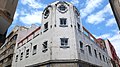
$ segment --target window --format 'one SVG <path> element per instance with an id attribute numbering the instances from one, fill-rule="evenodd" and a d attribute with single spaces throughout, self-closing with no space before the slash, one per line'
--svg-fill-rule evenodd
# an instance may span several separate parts
<path id="1" fill-rule="evenodd" d="M 58 11 L 62 12 L 60 13 L 65 13 L 67 11 L 67 7 L 66 6 L 62 4 L 63 5 L 58 6 Z"/>
<path id="2" fill-rule="evenodd" d="M 93 56 L 92 55 L 91 48 L 88 44 L 88 47 L 89 55 Z"/>
<path id="3" fill-rule="evenodd" d="M 60 18 L 60 27 L 67 27 L 67 21 L 66 23 L 67 19 L 65 18 Z"/>
<path id="4" fill-rule="evenodd" d="M 60 38 L 61 42 L 61 48 L 68 48 L 68 38 Z"/>
<path id="5" fill-rule="evenodd" d="M 80 30 L 80 24 L 78 23 L 77 22 L 78 30 Z"/>
<path id="6" fill-rule="evenodd" d="M 44 31 L 45 33 L 48 29 L 48 22 L 44 24 Z"/>
<path id="7" fill-rule="evenodd" d="M 99 53 L 100 60 L 102 60 L 101 53 Z"/>
<path id="8" fill-rule="evenodd" d="M 83 46 L 83 44 L 80 40 L 80 49 L 82 53 L 84 53 Z"/>
<path id="9" fill-rule="evenodd" d="M 17 34 L 13 36 L 13 40 L 16 40 L 17 38 Z"/>
<path id="10" fill-rule="evenodd" d="M 105 58 L 103 54 L 103 59 L 105 62 Z"/>
<path id="11" fill-rule="evenodd" d="M 26 52 L 26 58 L 30 57 L 29 56 L 29 49 L 27 49 Z"/>
<path id="12" fill-rule="evenodd" d="M 83 44 L 80 40 L 80 48 L 83 48 Z"/>
<path id="13" fill-rule="evenodd" d="M 65 11 L 66 7 L 64 5 L 60 5 L 58 8 L 62 11 Z"/>
<path id="14" fill-rule="evenodd" d="M 95 57 L 97 58 L 97 52 L 94 48 Z"/>
<path id="15" fill-rule="evenodd" d="M 45 19 L 49 16 L 50 12 L 47 8 L 44 12 L 44 17 Z"/>
<path id="16" fill-rule="evenodd" d="M 33 46 L 33 55 L 35 55 L 37 51 L 37 45 Z"/>
<path id="17" fill-rule="evenodd" d="M 20 58 L 21 61 L 23 58 L 23 53 L 22 51 Z"/>
<path id="18" fill-rule="evenodd" d="M 16 59 L 15 62 L 19 61 L 18 60 L 18 55 L 16 55 Z"/>
<path id="19" fill-rule="evenodd" d="M 42 52 L 46 52 L 48 49 L 47 45 L 48 41 L 46 41 L 41 45 L 43 45 L 43 49 Z"/>

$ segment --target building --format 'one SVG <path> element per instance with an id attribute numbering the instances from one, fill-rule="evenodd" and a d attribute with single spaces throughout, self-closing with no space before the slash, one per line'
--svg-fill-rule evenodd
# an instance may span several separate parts
<path id="1" fill-rule="evenodd" d="M 13 30 L 7 37 L 5 41 L 4 46 L 3 44 L 0 48 L 0 67 L 11 67 L 12 61 L 14 50 L 14 49 L 16 42 L 17 37 L 18 33 L 17 35 L 18 30 L 18 26 L 16 26 Z"/>
<path id="2" fill-rule="evenodd" d="M 111 6 L 116 20 L 119 28 L 120 30 L 120 0 L 109 0 Z"/>
<path id="3" fill-rule="evenodd" d="M 111 60 L 111 66 L 114 67 L 120 67 L 119 63 L 119 59 L 116 53 L 115 49 L 108 39 L 104 41 L 106 42 L 105 43 L 107 48 L 108 55 L 110 56 Z"/>
<path id="4" fill-rule="evenodd" d="M 71 4 L 71 3 L 63 1 L 57 1 L 47 6 L 44 10 L 42 14 L 42 25 L 29 34 L 25 36 L 17 41 L 15 48 L 13 59 L 12 67 L 110 67 L 110 59 L 107 53 L 107 52 L 100 48 L 99 43 L 95 37 L 88 31 L 83 27 L 81 22 L 80 21 L 80 14 L 76 7 Z M 27 32 L 22 32 L 22 35 L 26 33 Z"/>
<path id="5" fill-rule="evenodd" d="M 19 41 L 19 39 L 23 39 L 20 37 L 23 37 L 31 32 L 35 29 L 39 27 L 34 24 L 31 24 L 33 25 L 29 28 L 22 26 L 16 26 L 12 31 L 7 37 L 4 44 L 0 49 L 0 67 L 11 67 L 13 57 L 15 46 L 17 41 Z M 24 36 L 22 32 L 26 33 L 24 34 Z"/>
<path id="6" fill-rule="evenodd" d="M 13 20 L 14 15 L 18 1 L 19 0 L 0 0 L 0 46 L 3 46 L 1 45 L 5 42 L 5 38 L 6 36 L 7 30 L 11 24 Z"/>

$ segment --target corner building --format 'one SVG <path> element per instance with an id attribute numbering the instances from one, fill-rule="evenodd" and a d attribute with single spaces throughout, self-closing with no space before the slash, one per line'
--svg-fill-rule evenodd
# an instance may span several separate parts
<path id="1" fill-rule="evenodd" d="M 12 65 L 12 67 L 110 67 L 109 61 L 109 57 L 106 51 L 102 50 L 95 39 L 96 38 L 90 39 L 91 34 L 84 28 L 80 22 L 80 15 L 76 7 L 74 6 L 70 3 L 62 1 L 57 1 L 51 4 L 46 7 L 42 14 L 42 26 L 35 30 L 36 31 L 31 32 L 31 34 L 26 36 L 26 37 L 17 43 L 15 48 L 16 48 L 14 52 L 14 57 Z M 87 35 L 83 32 L 85 32 L 90 35 Z M 99 54 L 100 52 L 100 56 Z"/>

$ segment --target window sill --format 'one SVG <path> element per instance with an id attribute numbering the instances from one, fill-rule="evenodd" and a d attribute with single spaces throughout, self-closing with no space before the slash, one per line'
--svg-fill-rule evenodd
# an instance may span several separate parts
<path id="1" fill-rule="evenodd" d="M 27 59 L 29 56 L 26 56 Z"/>
<path id="2" fill-rule="evenodd" d="M 37 54 L 35 53 L 31 54 L 33 55 Z"/>
<path id="3" fill-rule="evenodd" d="M 49 29 L 45 29 L 44 32 L 45 32 Z"/>
<path id="4" fill-rule="evenodd" d="M 58 25 L 61 27 L 68 27 L 68 25 Z"/>
<path id="5" fill-rule="evenodd" d="M 70 46 L 60 46 L 60 48 L 70 48 Z"/>
<path id="6" fill-rule="evenodd" d="M 45 53 L 45 52 L 49 49 L 45 49 L 43 50 L 41 51 Z"/>

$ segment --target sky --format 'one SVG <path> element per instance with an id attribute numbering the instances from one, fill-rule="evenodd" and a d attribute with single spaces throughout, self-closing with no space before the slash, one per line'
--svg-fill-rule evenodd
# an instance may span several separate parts
<path id="1" fill-rule="evenodd" d="M 118 56 L 120 57 L 120 33 L 115 19 L 109 3 L 109 0 L 60 0 L 62 1 L 66 1 L 70 2 L 74 5 L 76 6 L 80 13 L 80 18 L 82 19 L 80 19 L 84 27 L 90 32 L 97 38 L 109 39 L 115 48 L 116 51 Z M 53 2 L 58 1 L 56 0 L 19 0 L 17 8 L 14 16 L 14 20 L 8 30 L 8 34 L 16 25 L 22 26 L 26 26 L 28 27 L 32 24 L 34 24 L 41 25 L 42 13 L 42 12 L 47 5 Z"/>

